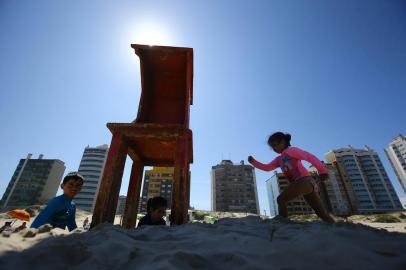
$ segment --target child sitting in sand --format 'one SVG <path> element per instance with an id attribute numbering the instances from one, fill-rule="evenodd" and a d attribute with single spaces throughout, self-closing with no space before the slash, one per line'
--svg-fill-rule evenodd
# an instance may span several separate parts
<path id="1" fill-rule="evenodd" d="M 147 215 L 140 219 L 139 224 L 138 222 L 138 227 L 140 227 L 144 225 L 166 225 L 166 221 L 162 217 L 166 215 L 167 201 L 165 198 L 161 197 L 153 197 L 155 198 L 150 198 L 147 202 Z"/>
<path id="2" fill-rule="evenodd" d="M 61 185 L 64 194 L 56 197 L 51 200 L 48 204 L 46 208 L 38 215 L 32 224 L 30 228 L 37 228 L 45 224 L 50 224 L 54 227 L 65 229 L 66 226 L 71 231 L 77 228 L 76 221 L 75 223 L 76 206 L 72 200 L 81 189 L 84 181 L 83 177 L 79 173 L 75 172 L 71 172 L 65 176 Z"/>
<path id="3" fill-rule="evenodd" d="M 318 194 L 318 186 L 315 180 L 304 167 L 301 162 L 301 160 L 307 161 L 314 165 L 318 171 L 322 181 L 328 179 L 328 173 L 327 169 L 323 163 L 313 155 L 296 147 L 291 147 L 290 143 L 291 135 L 280 132 L 276 132 L 269 137 L 268 144 L 272 147 L 274 151 L 280 155 L 268 164 L 263 164 L 257 161 L 251 156 L 248 157 L 248 161 L 256 168 L 266 171 L 274 170 L 279 167 L 281 168 L 284 174 L 289 180 L 290 184 L 277 198 L 279 213 L 280 216 L 287 217 L 288 213 L 286 204 L 291 200 L 302 195 L 307 202 L 321 219 L 329 223 L 334 223 L 334 219 L 327 213 L 322 204 Z"/>
<path id="4" fill-rule="evenodd" d="M 89 219 L 90 218 L 86 217 L 83 223 L 83 229 L 85 230 L 89 230 L 90 228 Z"/>
<path id="5" fill-rule="evenodd" d="M 0 233 L 2 233 L 4 231 L 12 231 L 12 222 L 5 222 L 5 223 L 0 229 Z"/>
<path id="6" fill-rule="evenodd" d="M 27 228 L 26 223 L 27 222 L 23 222 L 23 224 L 16 228 L 15 228 L 13 232 L 15 233 L 23 230 Z"/>

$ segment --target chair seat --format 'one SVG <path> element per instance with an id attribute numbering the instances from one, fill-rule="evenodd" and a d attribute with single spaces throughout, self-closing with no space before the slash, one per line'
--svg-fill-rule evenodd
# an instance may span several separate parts
<path id="1" fill-rule="evenodd" d="M 193 163 L 192 135 L 192 131 L 189 129 L 185 129 L 183 125 L 171 124 L 154 124 L 132 123 L 108 123 L 107 126 L 113 134 L 121 134 L 128 145 L 128 153 L 133 160 L 141 160 L 145 166 L 174 166 L 176 149 L 179 143 L 185 143 L 187 151 L 185 154 L 188 158 L 189 163 Z"/>

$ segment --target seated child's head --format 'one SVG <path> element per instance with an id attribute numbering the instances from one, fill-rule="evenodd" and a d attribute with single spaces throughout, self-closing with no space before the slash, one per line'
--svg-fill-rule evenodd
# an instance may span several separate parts
<path id="1" fill-rule="evenodd" d="M 65 176 L 61 185 L 61 189 L 64 191 L 64 195 L 71 199 L 75 197 L 78 192 L 80 192 L 81 189 L 83 185 L 84 179 L 79 173 L 75 172 L 70 172 Z"/>
<path id="2" fill-rule="evenodd" d="M 284 150 L 290 146 L 291 146 L 290 142 L 291 138 L 291 135 L 287 133 L 277 132 L 276 132 L 269 137 L 268 141 L 268 145 L 272 147 L 274 151 L 278 153 L 282 153 Z"/>
<path id="3" fill-rule="evenodd" d="M 161 219 L 162 219 L 162 217 L 166 215 L 167 201 L 165 198 L 161 197 L 153 197 L 155 198 L 150 198 L 147 202 L 147 212 L 150 216 L 152 221 L 157 221 Z"/>

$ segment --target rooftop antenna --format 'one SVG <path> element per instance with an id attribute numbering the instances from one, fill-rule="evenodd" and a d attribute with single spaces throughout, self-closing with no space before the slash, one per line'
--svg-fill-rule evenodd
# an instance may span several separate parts
<path id="1" fill-rule="evenodd" d="M 24 159 L 22 166 L 19 172 L 15 181 L 14 182 L 13 186 L 12 186 L 10 191 L 5 202 L 4 201 L 3 208 L 5 208 L 7 206 L 10 199 L 13 194 L 15 187 L 16 189 L 17 184 L 20 179 L 23 172 L 28 161 L 31 159 L 32 155 L 33 154 L 29 153 L 26 158 L 27 159 Z"/>
<path id="2" fill-rule="evenodd" d="M 373 151 L 372 150 L 368 145 L 365 145 L 365 149 L 369 151 Z"/>

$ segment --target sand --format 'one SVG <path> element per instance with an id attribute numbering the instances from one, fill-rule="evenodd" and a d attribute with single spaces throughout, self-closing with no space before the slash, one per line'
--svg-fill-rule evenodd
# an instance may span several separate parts
<path id="1" fill-rule="evenodd" d="M 127 230 L 108 224 L 103 224 L 88 232 L 79 231 L 75 233 L 66 234 L 54 228 L 50 233 L 54 234 L 37 241 L 35 245 L 20 251 L 0 251 L 0 269 L 164 269 L 313 269 L 406 269 L 406 234 L 375 229 L 364 225 L 341 222 L 334 225 L 330 225 L 316 221 L 302 222 L 280 219 L 264 220 L 255 216 L 240 218 L 224 218 L 212 225 L 203 223 L 194 223 L 173 227 L 158 226 Z M 22 240 L 20 235 L 1 239 L 1 247 L 5 242 Z"/>
<path id="2" fill-rule="evenodd" d="M 35 237 L 24 237 L 24 234 L 28 231 L 26 230 L 22 231 L 18 233 L 11 233 L 9 237 L 4 237 L 3 234 L 0 234 L 0 256 L 8 251 L 21 251 L 30 247 L 40 242 L 46 238 L 53 237 L 68 235 L 75 233 L 82 233 L 86 232 L 83 228 L 83 221 L 88 217 L 89 221 L 91 221 L 92 213 L 78 209 L 77 208 L 76 217 L 76 221 L 78 229 L 70 233 L 66 228 L 66 230 L 58 229 L 60 228 L 53 229 L 49 232 L 37 234 Z M 21 225 L 24 221 L 17 220 L 10 218 L 3 212 L 0 216 L 0 226 L 3 226 L 4 222 L 10 221 L 14 222 L 13 225 L 13 229 L 14 229 Z M 121 216 L 117 215 L 115 218 L 114 224 L 120 224 Z M 34 216 L 30 221 L 26 223 L 28 228 L 30 227 L 35 218 Z M 42 209 L 46 206 L 41 206 Z"/>

